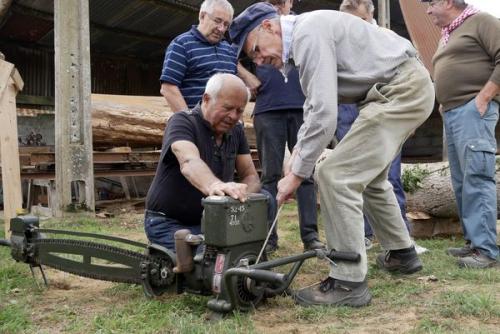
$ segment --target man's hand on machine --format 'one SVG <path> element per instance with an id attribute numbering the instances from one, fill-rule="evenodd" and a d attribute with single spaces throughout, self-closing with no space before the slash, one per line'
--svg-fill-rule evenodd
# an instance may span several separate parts
<path id="1" fill-rule="evenodd" d="M 246 202 L 248 194 L 247 189 L 248 188 L 247 184 L 242 183 L 230 182 L 225 183 L 221 181 L 216 181 L 210 185 L 208 195 L 210 196 L 214 195 L 221 196 L 227 195 L 233 198 L 242 202 Z"/>
<path id="2" fill-rule="evenodd" d="M 303 180 L 302 178 L 292 173 L 290 173 L 280 180 L 277 187 L 278 191 L 277 196 L 278 206 L 279 206 L 292 196 L 295 191 L 299 187 Z"/>

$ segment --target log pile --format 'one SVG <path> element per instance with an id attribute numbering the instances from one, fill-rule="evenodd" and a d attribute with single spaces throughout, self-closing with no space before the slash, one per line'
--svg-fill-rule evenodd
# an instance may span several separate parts
<path id="1" fill-rule="evenodd" d="M 134 96 L 112 95 L 92 94 L 92 117 L 93 139 L 94 147 L 98 148 L 103 147 L 128 146 L 131 147 L 155 147 L 160 148 L 162 142 L 163 134 L 166 122 L 173 114 L 163 97 L 145 96 Z M 244 116 L 245 132 L 252 148 L 255 146 L 255 136 L 253 133 L 253 126 L 250 117 L 254 103 L 249 103 L 246 108 Z"/>
<path id="2" fill-rule="evenodd" d="M 438 163 L 416 164 L 402 164 L 402 178 L 404 183 L 412 188 L 406 193 L 407 205 L 407 215 L 414 221 L 414 236 L 428 236 L 459 234 L 461 231 L 455 199 L 451 183 L 449 166 L 448 162 L 436 162 Z M 497 195 L 497 208 L 500 213 L 500 199 Z M 496 178 L 499 179 L 500 169 L 497 167 L 496 172 Z M 500 186 L 497 182 L 497 194 L 500 194 Z M 497 166 L 500 160 L 497 156 Z"/>

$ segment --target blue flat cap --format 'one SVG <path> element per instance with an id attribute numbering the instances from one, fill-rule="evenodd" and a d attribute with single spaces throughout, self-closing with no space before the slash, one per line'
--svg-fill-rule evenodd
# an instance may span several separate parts
<path id="1" fill-rule="evenodd" d="M 247 8 L 234 19 L 229 29 L 229 35 L 232 41 L 234 47 L 237 51 L 237 55 L 239 56 L 248 34 L 251 31 L 260 24 L 263 20 L 273 18 L 279 16 L 274 6 L 269 3 L 263 2 L 259 2 L 252 5 Z"/>

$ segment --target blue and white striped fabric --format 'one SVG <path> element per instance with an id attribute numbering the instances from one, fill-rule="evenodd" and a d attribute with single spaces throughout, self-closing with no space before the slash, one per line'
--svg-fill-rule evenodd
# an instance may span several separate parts
<path id="1" fill-rule="evenodd" d="M 237 70 L 237 60 L 236 53 L 227 41 L 222 41 L 216 44 L 211 44 L 207 40 L 199 31 L 196 26 L 192 26 L 191 30 L 178 36 L 171 42 L 166 51 L 162 72 L 160 79 L 161 83 L 169 83 L 178 86 L 189 108 L 193 108 L 201 99 L 208 79 L 214 74 L 219 72 L 236 74 Z"/>

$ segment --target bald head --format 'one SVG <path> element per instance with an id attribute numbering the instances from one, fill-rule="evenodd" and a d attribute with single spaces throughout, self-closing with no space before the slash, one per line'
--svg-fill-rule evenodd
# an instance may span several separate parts
<path id="1" fill-rule="evenodd" d="M 247 95 L 247 102 L 250 97 L 249 92 L 245 84 L 240 78 L 235 75 L 227 73 L 217 73 L 210 78 L 207 83 L 205 90 L 205 94 L 207 94 L 215 101 L 222 90 L 238 90 Z"/>
<path id="2" fill-rule="evenodd" d="M 207 83 L 204 95 L 203 95 L 201 108 L 205 119 L 210 123 L 215 133 L 220 136 L 229 131 L 236 125 L 243 115 L 244 109 L 250 97 L 250 92 L 240 78 L 232 74 L 220 73 L 211 77 Z"/>

